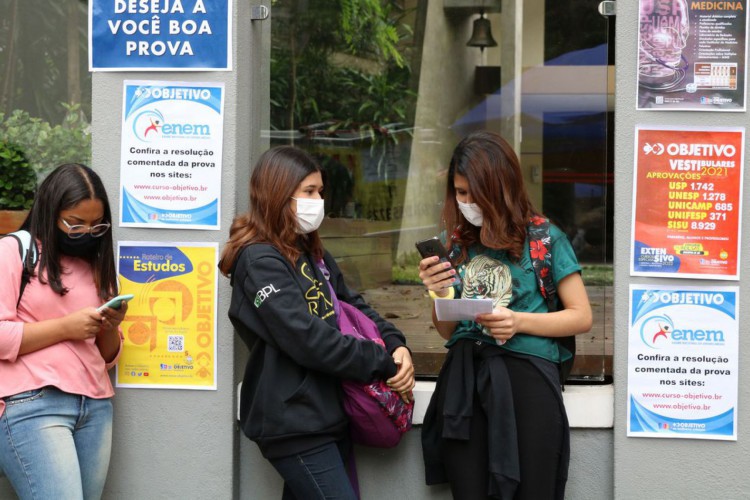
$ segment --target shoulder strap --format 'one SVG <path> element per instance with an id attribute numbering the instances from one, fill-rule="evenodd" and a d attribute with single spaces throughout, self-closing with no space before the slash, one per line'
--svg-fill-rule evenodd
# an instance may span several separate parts
<path id="1" fill-rule="evenodd" d="M 546 302 L 548 311 L 553 312 L 559 309 L 552 265 L 552 254 L 549 249 L 551 242 L 549 219 L 539 216 L 534 216 L 529 222 L 527 230 L 529 238 L 530 254 L 532 264 L 540 291 Z M 576 351 L 575 336 L 556 337 L 557 344 L 573 354 L 570 359 L 560 364 L 560 383 L 563 388 L 573 365 Z"/>
<path id="2" fill-rule="evenodd" d="M 557 293 L 554 281 L 552 265 L 552 254 L 549 250 L 550 241 L 549 220 L 543 217 L 535 216 L 529 222 L 527 231 L 529 236 L 529 241 L 531 262 L 535 273 L 540 292 L 545 299 L 549 311 L 553 311 L 557 310 Z"/>
<path id="3" fill-rule="evenodd" d="M 331 274 L 329 269 L 325 261 L 325 254 L 323 259 L 318 260 L 317 264 L 319 268 L 324 276 L 329 290 L 331 294 L 331 298 L 334 308 L 336 318 L 340 318 L 340 313 L 341 307 L 334 288 L 330 280 Z"/>
<path id="4" fill-rule="evenodd" d="M 34 269 L 38 258 L 38 250 L 36 244 L 32 245 L 30 232 L 24 230 L 20 230 L 6 235 L 12 237 L 17 240 L 19 250 L 19 254 L 22 264 L 22 277 L 19 291 L 18 306 L 26 286 L 29 282 L 31 278 L 31 273 L 29 269 Z"/>

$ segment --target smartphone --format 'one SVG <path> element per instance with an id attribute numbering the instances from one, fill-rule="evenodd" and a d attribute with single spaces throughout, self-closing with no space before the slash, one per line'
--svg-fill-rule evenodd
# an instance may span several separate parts
<path id="1" fill-rule="evenodd" d="M 416 247 L 422 258 L 436 256 L 440 257 L 440 262 L 450 262 L 447 250 L 446 249 L 441 242 L 438 237 L 433 237 L 425 240 L 419 241 L 416 243 Z M 461 283 L 461 279 L 457 271 L 454 276 L 456 280 L 456 283 Z"/>
<path id="2" fill-rule="evenodd" d="M 132 294 L 125 294 L 123 295 L 119 295 L 113 298 L 98 308 L 97 307 L 97 311 L 101 312 L 108 307 L 114 309 L 119 309 L 122 303 L 131 300 L 135 296 Z"/>

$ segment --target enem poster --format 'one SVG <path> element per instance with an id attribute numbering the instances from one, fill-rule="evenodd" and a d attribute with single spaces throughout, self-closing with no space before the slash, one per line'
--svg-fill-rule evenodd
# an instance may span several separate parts
<path id="1" fill-rule="evenodd" d="M 223 128 L 223 84 L 206 83 L 155 81 L 124 81 L 121 147 L 121 192 L 120 225 L 134 227 L 178 227 L 184 229 L 219 229 Z"/>
<path id="2" fill-rule="evenodd" d="M 117 365 L 117 387 L 126 387 L 189 389 L 216 389 L 216 332 L 218 243 L 119 242 L 118 271 L 122 293 L 131 293 L 136 296 L 129 302 L 126 316 L 121 325 L 124 337 L 123 350 Z"/>
<path id="3" fill-rule="evenodd" d="M 738 287 L 682 287 L 630 285 L 630 302 L 628 356 L 628 370 L 627 435 L 633 437 L 679 438 L 737 440 L 738 358 Z"/>

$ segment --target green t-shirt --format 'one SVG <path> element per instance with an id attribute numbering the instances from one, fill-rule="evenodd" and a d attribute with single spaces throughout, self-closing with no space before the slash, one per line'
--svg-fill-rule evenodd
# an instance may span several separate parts
<path id="1" fill-rule="evenodd" d="M 481 244 L 469 248 L 469 260 L 459 265 L 457 269 L 463 281 L 463 286 L 456 286 L 456 296 L 463 298 L 492 298 L 495 306 L 504 306 L 514 311 L 540 313 L 548 312 L 545 300 L 539 290 L 529 252 L 529 244 L 527 239 L 520 262 L 512 262 L 505 251 L 484 248 Z M 572 355 L 566 351 L 560 351 L 558 344 L 554 339 L 518 333 L 500 347 L 511 351 L 540 357 L 556 363 L 566 360 Z M 550 225 L 552 265 L 555 284 L 570 274 L 582 271 L 573 249 L 565 234 L 557 226 Z M 446 347 L 450 346 L 460 339 L 467 339 L 495 344 L 494 338 L 483 333 L 481 325 L 471 321 L 460 321 Z"/>

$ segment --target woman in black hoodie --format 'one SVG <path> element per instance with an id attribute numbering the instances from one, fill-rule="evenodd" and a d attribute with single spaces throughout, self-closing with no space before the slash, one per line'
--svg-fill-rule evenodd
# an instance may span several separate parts
<path id="1" fill-rule="evenodd" d="M 403 334 L 369 307 L 359 295 L 348 288 L 334 259 L 324 250 L 317 230 L 323 218 L 323 184 L 321 167 L 304 150 L 282 145 L 262 154 L 252 173 L 250 184 L 250 211 L 235 218 L 219 266 L 223 274 L 230 277 L 233 289 L 229 317 L 238 333 L 251 350 L 242 385 L 240 414 L 243 431 L 258 447 L 285 480 L 283 499 L 341 498 L 346 499 L 358 497 L 345 469 L 351 452 L 347 418 L 342 406 L 341 379 L 365 382 L 383 378 L 407 400 L 415 383 L 413 365 Z M 339 299 L 355 306 L 376 322 L 386 347 L 344 335 L 339 332 L 327 278 Z M 323 275 L 326 266 L 331 276 Z"/>

